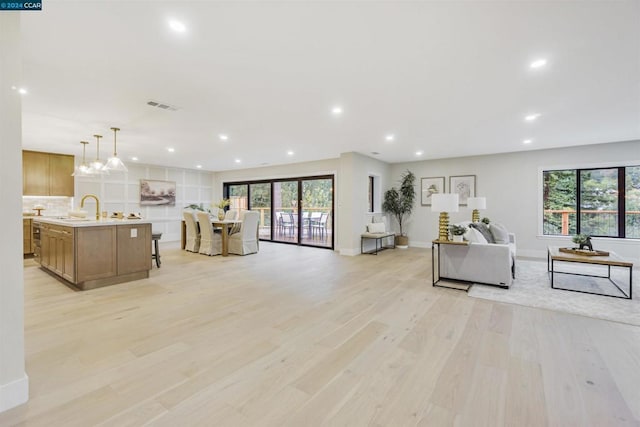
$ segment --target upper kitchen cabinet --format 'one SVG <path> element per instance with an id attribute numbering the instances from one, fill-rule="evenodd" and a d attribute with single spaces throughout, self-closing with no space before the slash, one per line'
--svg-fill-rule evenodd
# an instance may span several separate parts
<path id="1" fill-rule="evenodd" d="M 74 196 L 74 179 L 72 175 L 74 170 L 74 156 L 69 155 L 31 151 L 23 150 L 23 195 L 38 196 Z"/>

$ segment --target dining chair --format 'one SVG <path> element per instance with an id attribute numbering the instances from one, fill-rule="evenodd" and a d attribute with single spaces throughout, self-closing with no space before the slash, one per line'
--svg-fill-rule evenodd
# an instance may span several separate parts
<path id="1" fill-rule="evenodd" d="M 197 215 L 198 222 L 200 229 L 201 235 L 199 253 L 211 256 L 221 254 L 222 246 L 222 239 L 220 235 L 215 233 L 214 232 L 210 216 L 205 212 L 198 212 Z"/>
<path id="2" fill-rule="evenodd" d="M 237 220 L 238 218 L 238 212 L 237 210 L 233 210 L 229 209 L 231 210 L 227 210 L 225 214 L 224 220 Z"/>
<path id="3" fill-rule="evenodd" d="M 282 212 L 281 215 L 281 227 L 283 234 L 289 231 L 289 235 L 292 236 L 294 235 L 296 225 L 296 221 L 294 220 L 294 216 L 292 213 L 288 212 Z"/>
<path id="4" fill-rule="evenodd" d="M 258 229 L 260 214 L 256 211 L 245 211 L 239 232 L 232 234 L 229 238 L 228 243 L 229 253 L 240 255 L 244 255 L 257 253 L 259 248 Z"/>
<path id="5" fill-rule="evenodd" d="M 193 211 L 183 211 L 183 217 L 185 221 L 186 229 L 186 239 L 185 250 L 192 252 L 198 252 L 200 245 L 200 235 Z"/>
<path id="6" fill-rule="evenodd" d="M 328 214 L 326 213 L 322 213 L 319 219 L 315 220 L 312 220 L 311 225 L 312 231 L 312 235 L 315 236 L 316 231 L 317 231 L 320 237 L 323 238 L 325 237 L 327 226 Z"/>

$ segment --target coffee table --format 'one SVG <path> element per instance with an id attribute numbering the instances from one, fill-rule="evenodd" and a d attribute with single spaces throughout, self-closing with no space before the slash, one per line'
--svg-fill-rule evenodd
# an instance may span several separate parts
<path id="1" fill-rule="evenodd" d="M 591 256 L 560 252 L 558 247 L 548 247 L 548 270 L 551 275 L 551 288 L 585 293 L 627 299 L 632 299 L 632 275 L 633 263 L 623 259 L 616 254 L 612 252 L 607 256 Z M 554 278 L 556 274 L 563 274 L 592 277 L 606 278 L 621 292 L 623 296 L 613 295 L 576 289 L 562 288 L 554 285 Z M 607 266 L 607 276 L 602 276 L 596 275 L 557 271 L 554 265 L 559 262 L 574 263 L 590 265 L 600 265 Z M 628 293 L 623 290 L 611 277 L 611 267 L 620 268 L 627 268 L 629 273 L 628 288 Z"/>

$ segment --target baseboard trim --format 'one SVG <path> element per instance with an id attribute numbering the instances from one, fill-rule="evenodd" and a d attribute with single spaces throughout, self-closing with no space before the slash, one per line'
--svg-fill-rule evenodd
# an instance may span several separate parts
<path id="1" fill-rule="evenodd" d="M 359 249 L 340 249 L 339 251 L 340 255 L 351 256 L 355 256 L 361 253 Z"/>
<path id="2" fill-rule="evenodd" d="M 27 402 L 29 397 L 29 382 L 28 375 L 25 373 L 23 377 L 9 383 L 0 385 L 0 412 L 3 412 L 12 408 L 18 406 Z"/>

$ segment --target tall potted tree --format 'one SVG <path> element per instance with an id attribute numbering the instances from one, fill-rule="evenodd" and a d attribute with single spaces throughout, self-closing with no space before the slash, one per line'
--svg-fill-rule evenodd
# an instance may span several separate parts
<path id="1" fill-rule="evenodd" d="M 400 230 L 400 234 L 396 236 L 396 246 L 402 248 L 408 248 L 408 237 L 403 229 L 403 223 L 408 217 L 412 211 L 416 195 L 415 190 L 415 175 L 408 170 L 401 175 L 399 189 L 393 187 L 385 192 L 384 197 L 384 201 L 382 206 L 384 211 L 391 213 L 397 220 Z"/>

